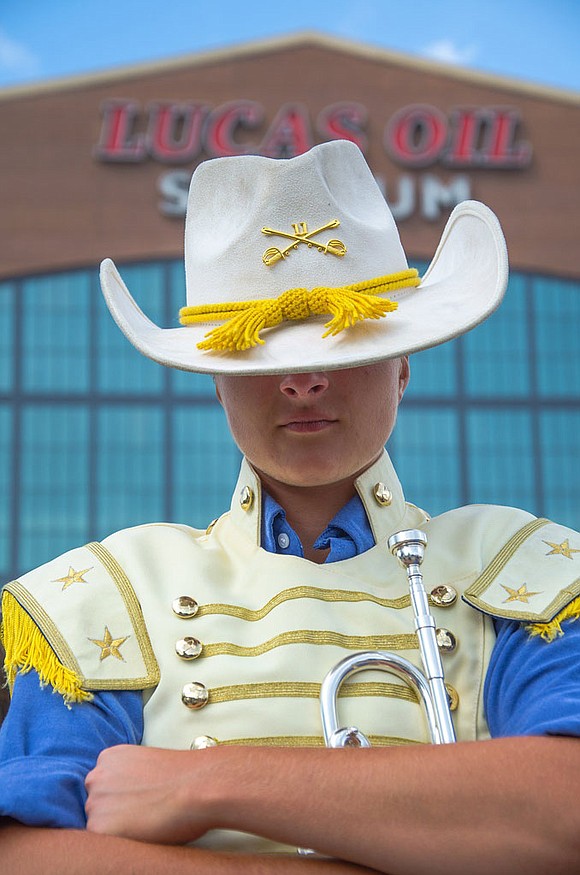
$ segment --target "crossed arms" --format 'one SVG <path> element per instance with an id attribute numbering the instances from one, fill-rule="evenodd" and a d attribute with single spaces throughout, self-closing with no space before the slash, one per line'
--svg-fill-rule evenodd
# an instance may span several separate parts
<path id="1" fill-rule="evenodd" d="M 33 829 L 16 825 L 6 826 L 0 836 L 0 858 L 13 875 L 42 871 L 44 875 L 107 875 L 112 871 L 148 875 L 175 870 L 216 875 L 276 873 L 362 873 L 373 870 L 394 875 L 489 875 L 567 873 L 580 870 L 580 816 L 577 811 L 577 788 L 580 784 L 580 740 L 562 737 L 520 737 L 451 745 L 362 750 L 311 750 L 219 747 L 202 751 L 171 751 L 123 745 L 105 750 L 88 778 L 88 832 Z M 295 846 L 313 847 L 333 860 L 222 854 L 182 845 L 215 828 L 243 830 Z"/>

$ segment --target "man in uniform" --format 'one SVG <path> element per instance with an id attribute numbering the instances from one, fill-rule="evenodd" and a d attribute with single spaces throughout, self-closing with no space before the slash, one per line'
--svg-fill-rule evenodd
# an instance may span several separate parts
<path id="1" fill-rule="evenodd" d="M 76 873 L 133 872 L 285 872 L 486 873 L 565 873 L 580 868 L 580 843 L 574 786 L 580 777 L 580 684 L 578 676 L 580 535 L 517 509 L 479 506 L 458 509 L 433 519 L 406 499 L 385 451 L 409 377 L 408 354 L 455 337 L 482 321 L 498 306 L 507 284 L 507 261 L 501 228 L 490 210 L 472 201 L 453 211 L 432 263 L 422 280 L 409 270 L 392 217 L 357 147 L 334 141 L 288 161 L 251 156 L 206 162 L 193 175 L 186 227 L 187 306 L 181 311 L 182 328 L 160 330 L 140 312 L 110 260 L 102 265 L 103 292 L 116 322 L 140 351 L 165 365 L 214 374 L 217 394 L 244 459 L 230 510 L 204 532 L 178 525 L 154 524 L 113 534 L 102 542 L 75 549 L 5 587 L 3 606 L 7 670 L 14 697 L 0 740 L 1 857 L 10 872 Z M 324 750 L 318 699 L 322 678 L 344 656 L 363 650 L 399 651 L 420 666 L 418 644 L 405 574 L 386 546 L 393 533 L 423 529 L 428 541 L 423 569 L 437 626 L 458 744 L 431 745 L 418 696 L 396 677 L 373 670 L 344 685 L 339 705 L 343 725 L 360 727 L 373 743 L 372 749 Z"/>

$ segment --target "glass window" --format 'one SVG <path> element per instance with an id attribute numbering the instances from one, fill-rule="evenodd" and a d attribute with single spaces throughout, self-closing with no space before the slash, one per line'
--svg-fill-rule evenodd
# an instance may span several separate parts
<path id="1" fill-rule="evenodd" d="M 207 399 L 215 397 L 215 390 L 212 376 L 208 374 L 201 374 L 187 371 L 173 370 L 171 375 L 172 387 L 177 397 L 181 399 L 187 397 L 190 401 L 194 401 L 198 399 L 205 403 Z"/>
<path id="2" fill-rule="evenodd" d="M 404 406 L 400 409 L 397 426 L 387 446 L 397 468 L 407 500 L 422 507 L 431 515 L 436 515 L 460 504 L 460 475 L 457 414 L 453 410 L 437 409 L 420 409 Z"/>
<path id="3" fill-rule="evenodd" d="M 96 509 L 97 538 L 101 538 L 114 531 L 143 523 L 163 521 L 165 502 L 164 461 L 165 445 L 163 412 L 159 409 L 135 404 L 128 406 L 103 406 L 98 412 L 96 453 L 97 498 Z"/>
<path id="4" fill-rule="evenodd" d="M 173 513 L 175 521 L 188 524 L 198 528 L 206 528 L 210 521 L 229 509 L 232 492 L 238 476 L 241 456 L 230 435 L 222 409 L 216 404 L 203 407 L 179 407 L 174 413 L 173 437 L 174 473 L 175 480 Z"/>
<path id="5" fill-rule="evenodd" d="M 20 499 L 21 506 L 19 566 L 22 571 L 39 565 L 62 552 L 85 542 L 87 538 L 88 474 L 87 446 L 88 442 L 88 410 L 79 407 L 41 405 L 27 408 L 23 411 L 22 428 Z"/>
<path id="6" fill-rule="evenodd" d="M 0 283 L 0 392 L 7 392 L 11 390 L 14 377 L 13 364 L 13 355 L 15 328 L 15 313 L 14 286 L 10 283 Z"/>
<path id="7" fill-rule="evenodd" d="M 469 499 L 471 503 L 500 504 L 522 508 L 537 514 L 537 497 L 535 485 L 535 462 L 533 450 L 531 414 L 525 410 L 499 409 L 470 411 L 467 415 L 467 449 L 469 461 Z"/>
<path id="8" fill-rule="evenodd" d="M 1 580 L 5 583 L 5 574 L 10 569 L 11 557 L 10 546 L 12 542 L 12 508 L 11 504 L 12 492 L 13 451 L 12 440 L 12 416 L 8 405 L 0 405 L 0 568 Z"/>
<path id="9" fill-rule="evenodd" d="M 23 343 L 22 358 L 22 377 L 24 390 L 57 394 L 88 389 L 90 352 L 89 333 L 89 291 L 90 281 L 88 272 L 74 272 L 52 276 L 31 278 L 22 282 Z"/>
<path id="10" fill-rule="evenodd" d="M 420 396 L 452 396 L 457 390 L 455 356 L 455 343 L 450 343 L 414 354 L 410 359 L 411 369 L 411 379 L 407 392 L 407 397 L 411 399 Z M 425 272 L 429 263 L 410 258 L 408 266 L 416 268 L 421 277 Z"/>
<path id="11" fill-rule="evenodd" d="M 553 520 L 580 531 L 580 485 L 578 475 L 580 420 L 580 410 L 568 411 L 546 411 L 541 414 L 540 423 L 541 440 L 543 451 L 542 461 L 544 494 L 544 505 L 543 514 Z"/>
<path id="12" fill-rule="evenodd" d="M 537 367 L 538 373 L 538 388 L 541 395 L 550 398 L 580 398 L 580 345 L 579 341 L 580 311 L 580 283 L 548 278 L 533 278 L 535 311 Z"/>
<path id="13" fill-rule="evenodd" d="M 411 377 L 407 393 L 409 400 L 422 396 L 451 398 L 457 391 L 456 351 L 457 340 L 446 344 L 414 354 L 410 357 Z"/>
<path id="14" fill-rule="evenodd" d="M 527 395 L 530 390 L 530 352 L 528 343 L 529 311 L 531 300 L 526 288 L 526 280 L 522 275 L 514 274 L 510 279 L 508 290 L 499 309 L 483 323 L 464 336 L 464 359 L 465 391 L 469 396 L 502 397 Z"/>
<path id="15" fill-rule="evenodd" d="M 230 436 L 210 376 L 168 369 L 141 356 L 117 328 L 102 299 L 95 269 L 0 283 L 0 571 L 18 572 L 41 563 L 76 544 L 131 525 L 167 519 L 203 528 L 228 508 L 241 457 Z M 467 501 L 516 505 L 580 528 L 580 485 L 577 473 L 580 396 L 580 283 L 515 273 L 501 308 L 483 325 L 459 339 L 411 357 L 411 382 L 389 448 L 409 499 L 435 515 Z M 158 325 L 177 328 L 179 308 L 186 303 L 182 258 L 120 267 L 124 279 L 141 308 Z M 22 414 L 19 447 L 12 446 L 15 416 L 6 399 L 21 368 Z M 15 340 L 19 310 L 23 310 L 22 351 L 16 363 Z M 65 404 L 64 393 L 75 393 L 82 403 Z M 15 518 L 14 496 L 21 516 Z"/>
<path id="16" fill-rule="evenodd" d="M 424 275 L 429 265 L 429 261 L 419 260 L 412 257 L 408 258 L 409 267 L 417 269 L 420 277 Z"/>
<path id="17" fill-rule="evenodd" d="M 132 392 L 139 393 L 159 392 L 164 388 L 165 372 L 164 367 L 144 356 L 136 350 L 115 323 L 99 291 L 98 293 L 97 312 L 98 346 L 97 380 L 99 391 L 118 393 Z M 163 325 L 165 321 L 165 285 L 163 264 L 140 265 L 120 266 L 120 273 L 131 294 L 145 314 L 158 325 Z"/>

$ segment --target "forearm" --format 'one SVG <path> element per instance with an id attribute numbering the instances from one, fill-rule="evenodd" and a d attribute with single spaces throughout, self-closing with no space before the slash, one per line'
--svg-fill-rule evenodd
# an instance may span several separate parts
<path id="1" fill-rule="evenodd" d="M 251 833 L 285 844 L 316 849 L 324 854 L 394 875 L 490 875 L 512 875 L 515 867 L 529 875 L 580 871 L 580 817 L 577 813 L 576 787 L 580 784 L 580 739 L 529 737 L 450 745 L 360 750 L 319 750 L 220 746 L 197 752 L 123 746 L 104 751 L 88 780 L 88 829 L 152 842 L 185 843 L 219 827 Z"/>
<path id="2" fill-rule="evenodd" d="M 580 871 L 580 817 L 577 812 L 577 789 L 580 779 L 580 740 L 564 738 L 522 738 L 434 747 L 331 751 L 214 749 L 212 800 L 208 803 L 216 818 L 215 825 L 255 832 L 278 841 L 305 846 L 383 871 L 400 875 L 466 875 L 500 875 L 524 870 L 527 875 Z"/>
<path id="3" fill-rule="evenodd" d="M 77 875 L 118 875 L 165 875 L 169 872 L 178 872 L 183 875 L 270 875 L 374 875 L 369 869 L 335 860 L 329 861 L 292 857 L 225 854 L 189 847 L 152 844 L 119 837 L 74 830 L 39 829 L 12 824 L 0 827 L 0 856 L 2 870 L 15 875 Z"/>

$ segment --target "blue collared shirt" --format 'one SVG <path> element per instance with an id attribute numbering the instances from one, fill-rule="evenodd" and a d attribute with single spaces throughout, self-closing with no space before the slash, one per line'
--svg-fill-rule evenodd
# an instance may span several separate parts
<path id="1" fill-rule="evenodd" d="M 364 507 L 359 497 L 355 495 L 335 516 L 313 544 L 315 549 L 331 549 L 324 562 L 333 562 L 350 558 L 372 548 L 375 543 Z M 269 494 L 264 494 L 262 521 L 262 546 L 267 552 L 304 557 L 303 548 L 297 535 L 287 521 L 285 511 Z"/>
<path id="2" fill-rule="evenodd" d="M 16 678 L 11 706 L 0 732 L 0 814 L 34 826 L 85 828 L 85 775 L 92 769 L 101 750 L 120 743 L 140 744 L 143 733 L 143 705 L 141 691 L 101 692 L 95 694 L 93 702 L 65 708 L 60 695 L 40 686 L 37 674 L 31 671 Z M 548 645 L 539 638 L 530 638 L 521 624 L 512 621 L 496 620 L 497 638 L 486 677 L 484 693 L 485 713 L 492 736 L 561 734 L 580 737 L 580 623 L 569 621 L 563 624 L 565 634 Z M 361 500 L 356 495 L 333 519 L 314 544 L 319 549 L 331 548 L 325 562 L 338 561 L 364 552 L 375 544 Z M 284 510 L 270 496 L 264 496 L 262 544 L 269 552 L 303 556 L 302 545 L 287 520 Z"/>

